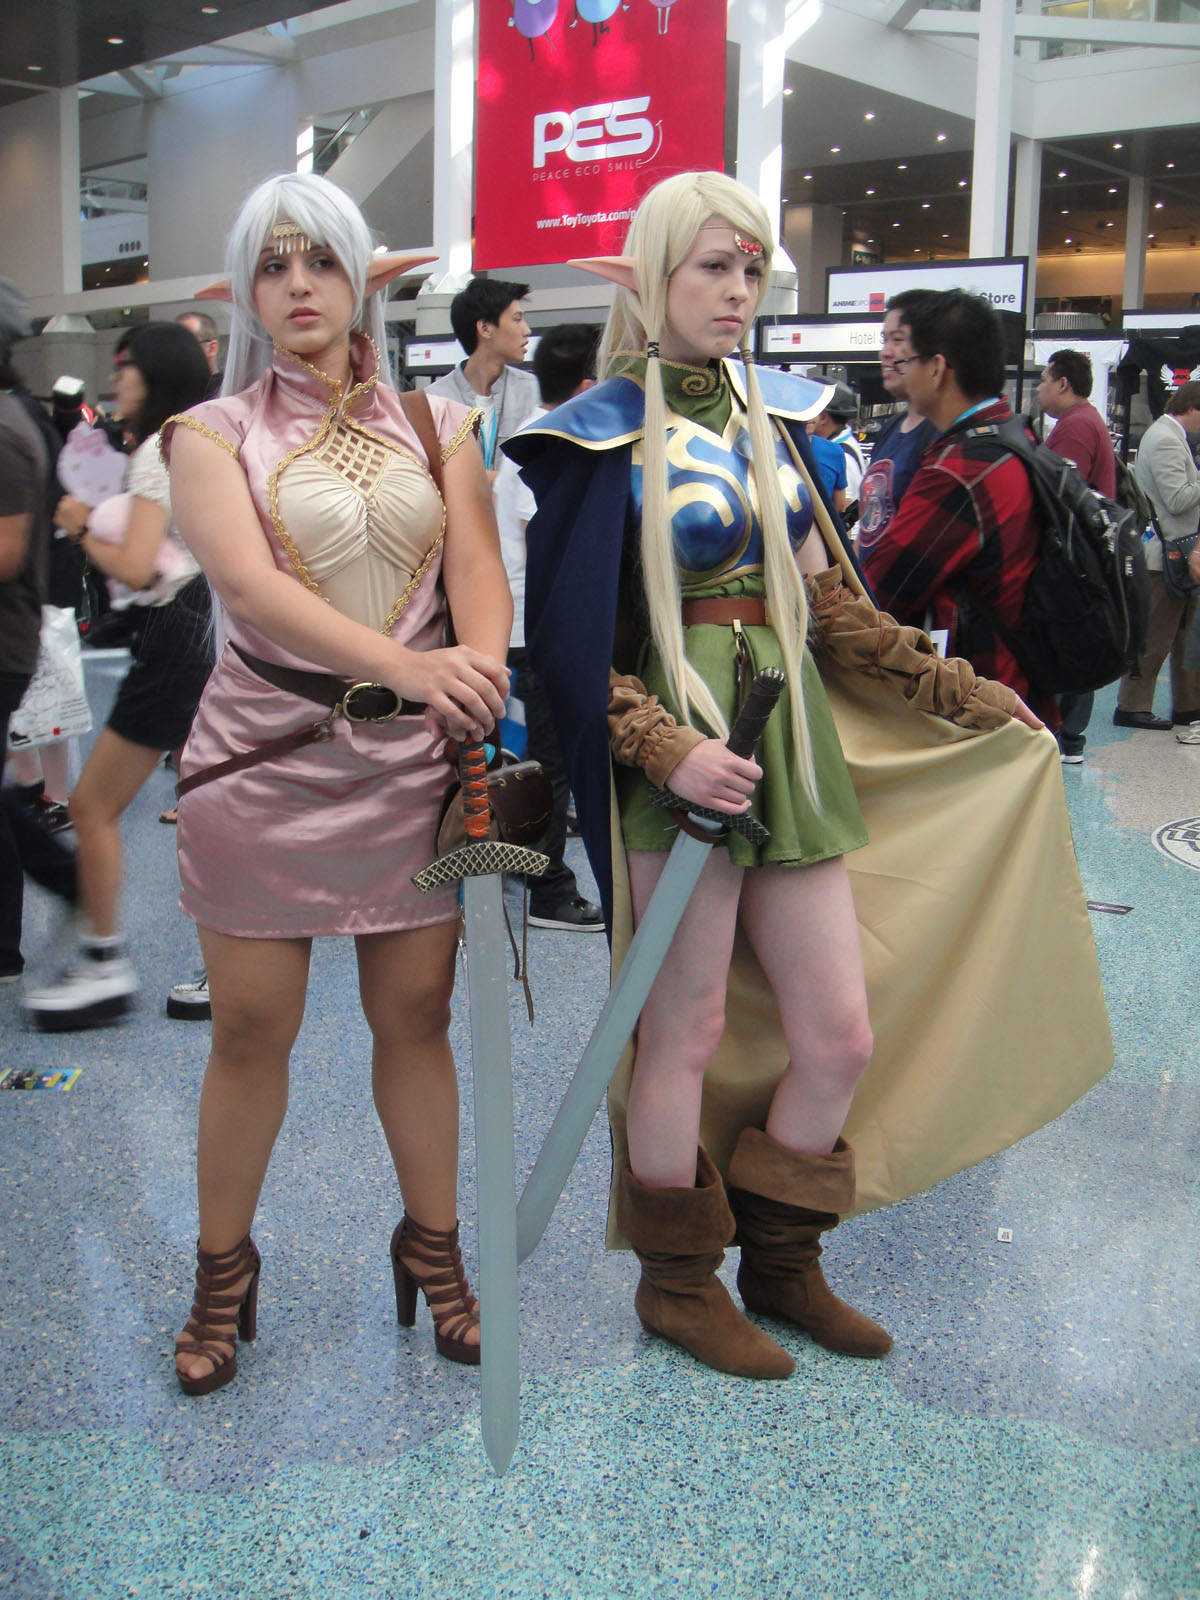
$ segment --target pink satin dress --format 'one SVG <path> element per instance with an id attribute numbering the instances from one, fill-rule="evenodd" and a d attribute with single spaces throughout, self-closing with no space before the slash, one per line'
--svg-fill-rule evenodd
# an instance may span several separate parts
<path id="1" fill-rule="evenodd" d="M 418 716 L 356 725 L 338 717 L 331 738 L 199 786 L 180 801 L 178 839 L 182 909 L 201 926 L 228 935 L 262 938 L 371 933 L 410 929 L 452 920 L 458 912 L 454 888 L 419 894 L 410 877 L 435 857 L 437 820 L 453 771 Z M 229 451 L 240 462 L 276 565 L 344 613 L 417 651 L 438 648 L 445 642 L 446 608 L 440 578 L 445 509 L 395 391 L 377 385 L 375 348 L 356 335 L 352 352 L 356 381 L 348 392 L 282 350 L 259 382 L 239 395 L 203 403 L 163 428 L 163 451 L 167 461 L 174 427 L 192 427 Z M 226 645 L 208 683 L 181 760 L 184 777 L 315 722 L 325 714 L 318 704 L 268 685 Z M 222 609 L 226 638 L 254 656 L 312 671 L 328 670 L 291 653 Z M 430 397 L 444 461 L 471 438 L 476 414 L 451 400 Z"/>

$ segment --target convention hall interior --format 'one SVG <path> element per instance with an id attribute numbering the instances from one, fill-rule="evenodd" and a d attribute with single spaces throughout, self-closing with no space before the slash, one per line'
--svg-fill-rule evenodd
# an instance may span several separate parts
<path id="1" fill-rule="evenodd" d="M 611 1159 L 608 1119 L 599 1111 L 541 1241 L 519 1268 L 519 1434 L 508 1470 L 496 1471 L 481 1431 L 481 1370 L 440 1358 L 428 1315 L 397 1328 L 387 1247 L 401 1204 L 371 1099 L 370 1052 L 348 939 L 317 940 L 288 1108 L 253 1231 L 264 1261 L 257 1339 L 240 1347 L 236 1381 L 202 1398 L 177 1387 L 171 1347 L 187 1316 L 196 1237 L 195 1128 L 210 1028 L 164 1015 L 166 991 L 201 963 L 194 927 L 179 909 L 171 772 L 160 766 L 124 815 L 126 938 L 143 987 L 130 1016 L 84 1032 L 37 1032 L 23 1015 L 19 986 L 0 987 L 0 1078 L 35 1075 L 62 1092 L 6 1093 L 0 1105 L 0 1324 L 11 1359 L 0 1385 L 0 1595 L 20 1600 L 700 1600 L 1200 1600 L 1200 742 L 1114 723 L 1116 684 L 1097 692 L 1083 760 L 1060 771 L 1113 1034 L 1113 1069 L 1047 1127 L 909 1200 L 849 1217 L 825 1243 L 824 1265 L 838 1292 L 888 1326 L 895 1346 L 884 1361 L 854 1362 L 773 1323 L 797 1370 L 786 1384 L 725 1377 L 643 1331 L 632 1308 L 637 1262 L 604 1246 Z M 763 314 L 816 328 L 832 323 L 828 270 L 1014 260 L 1027 264 L 1009 395 L 1029 413 L 1043 364 L 1062 345 L 1091 349 L 1113 440 L 1130 459 L 1151 417 L 1146 374 L 1130 393 L 1113 376 L 1132 342 L 1154 340 L 1170 387 L 1200 362 L 1200 147 L 1200 4 L 1189 0 L 797 0 L 728 0 L 724 166 L 765 199 L 781 239 Z M 392 368 L 422 382 L 454 358 L 420 364 L 419 347 L 452 348 L 448 305 L 471 275 L 475 0 L 219 0 L 4 0 L 0 34 L 0 270 L 27 297 L 34 333 L 14 346 L 13 364 L 36 397 L 72 373 L 93 405 L 112 405 L 114 342 L 146 319 L 175 319 L 223 270 L 224 237 L 246 192 L 277 171 L 323 172 L 356 199 L 380 242 L 437 256 L 396 281 L 386 311 Z M 606 940 L 530 927 L 531 1022 L 520 983 L 509 982 L 517 1189 L 527 1180 L 602 1008 L 611 978 Z M 530 327 L 604 320 L 613 290 L 559 264 L 510 262 L 492 274 L 527 284 Z M 461 1239 L 471 1280 L 479 1270 L 470 1013 L 460 980 L 450 1030 L 461 1085 Z M 819 372 L 856 393 L 865 443 L 890 412 L 873 347 L 855 357 L 830 347 Z M 34 978 L 61 960 L 65 917 L 51 894 L 27 884 L 22 947 Z M 129 656 L 84 645 L 93 730 L 101 728 Z M 572 0 L 580 29 L 619 29 L 634 0 Z M 600 898 L 578 837 L 566 853 L 588 898 Z M 521 941 L 521 892 L 504 891 Z M 229 308 L 206 301 L 225 341 Z M 1154 708 L 1171 716 L 1165 669 Z M 95 731 L 71 749 L 74 775 Z"/>

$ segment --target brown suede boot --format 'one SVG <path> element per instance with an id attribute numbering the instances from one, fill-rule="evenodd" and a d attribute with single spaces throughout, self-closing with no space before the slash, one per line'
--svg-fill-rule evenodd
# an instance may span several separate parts
<path id="1" fill-rule="evenodd" d="M 781 1145 L 760 1129 L 746 1128 L 739 1137 L 727 1174 L 728 1196 L 737 1224 L 736 1240 L 742 1252 L 737 1282 L 745 1306 L 756 1313 L 786 1319 L 803 1329 L 816 1343 L 836 1353 L 866 1357 L 883 1357 L 892 1347 L 892 1339 L 880 1326 L 833 1295 L 825 1281 L 819 1264 L 821 1233 L 837 1225 L 839 1215 L 852 1207 L 855 1190 L 853 1150 L 839 1138 L 832 1154 L 816 1156 L 796 1153 Z"/>
<path id="2" fill-rule="evenodd" d="M 618 1224 L 638 1255 L 642 1269 L 634 1307 L 645 1329 L 682 1347 L 711 1368 L 737 1376 L 765 1379 L 789 1378 L 796 1363 L 780 1346 L 739 1311 L 715 1273 L 734 1234 L 734 1224 L 719 1173 L 702 1149 L 698 1154 L 696 1187 L 690 1189 L 653 1187 L 642 1184 L 627 1166 L 622 1174 L 618 1194 Z"/>

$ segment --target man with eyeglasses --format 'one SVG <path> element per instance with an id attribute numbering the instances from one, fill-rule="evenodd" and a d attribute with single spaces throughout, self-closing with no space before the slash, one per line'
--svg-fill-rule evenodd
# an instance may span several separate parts
<path id="1" fill-rule="evenodd" d="M 1027 467 L 991 434 L 976 431 L 1013 415 L 1004 396 L 1005 369 L 1003 335 L 997 313 L 983 297 L 957 290 L 931 294 L 908 314 L 912 353 L 903 370 L 910 399 L 937 430 L 885 535 L 863 558 L 863 566 L 881 608 L 899 621 L 946 634 L 945 655 L 965 657 L 980 673 L 1012 687 L 1053 731 L 1060 720 L 1055 696 L 1031 686 L 1002 633 L 1019 627 L 1028 586 L 1037 562 L 1040 534 Z"/>
<path id="2" fill-rule="evenodd" d="M 887 300 L 880 350 L 881 380 L 890 398 L 908 403 L 908 409 L 889 422 L 873 448 L 859 488 L 859 518 L 856 533 L 860 555 L 874 548 L 882 538 L 919 465 L 923 452 L 937 432 L 910 399 L 904 373 L 913 358 L 908 317 L 913 307 L 928 299 L 933 291 L 909 289 Z"/>

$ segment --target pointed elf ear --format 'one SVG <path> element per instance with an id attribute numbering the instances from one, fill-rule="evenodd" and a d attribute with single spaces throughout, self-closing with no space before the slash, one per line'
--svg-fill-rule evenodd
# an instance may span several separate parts
<path id="1" fill-rule="evenodd" d="M 434 262 L 438 259 L 438 253 L 431 251 L 395 252 L 370 258 L 364 297 L 368 297 L 380 290 L 396 278 L 410 271 L 413 267 Z"/>
<path id="2" fill-rule="evenodd" d="M 231 280 L 227 278 L 215 282 L 195 292 L 193 298 L 200 300 L 217 300 L 232 303 L 233 297 Z"/>
<path id="3" fill-rule="evenodd" d="M 606 256 L 591 258 L 577 258 L 568 261 L 567 265 L 601 276 L 637 295 L 635 259 L 627 256 Z"/>

